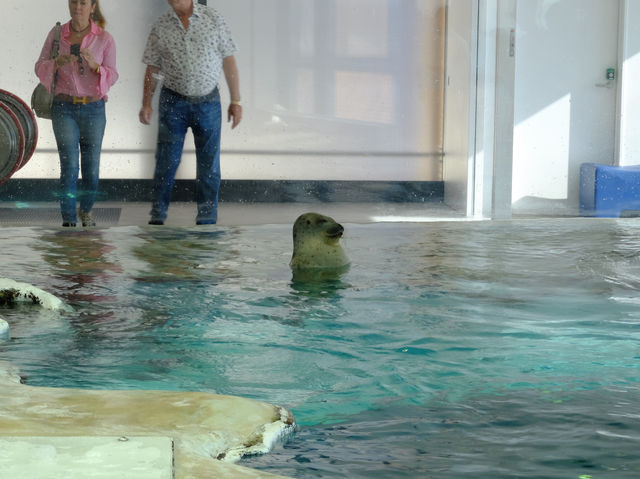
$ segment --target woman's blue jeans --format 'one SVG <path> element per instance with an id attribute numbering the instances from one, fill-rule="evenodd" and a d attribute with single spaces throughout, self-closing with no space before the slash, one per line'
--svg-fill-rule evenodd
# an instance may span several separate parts
<path id="1" fill-rule="evenodd" d="M 96 197 L 99 179 L 100 157 L 106 123 L 105 108 L 105 101 L 101 100 L 84 105 L 58 100 L 54 100 L 52 108 L 52 124 L 59 154 L 61 171 L 60 178 L 60 205 L 63 222 L 76 223 L 77 219 L 76 208 L 77 198 L 80 203 L 80 209 L 85 212 L 90 212 L 93 207 Z M 80 169 L 82 176 L 81 182 L 78 181 Z"/>
<path id="2" fill-rule="evenodd" d="M 203 101 L 193 101 L 163 87 L 159 101 L 159 123 L 154 180 L 154 197 L 150 218 L 155 221 L 165 221 L 169 207 L 177 169 L 180 164 L 187 130 L 190 126 L 193 132 L 196 151 L 196 191 L 197 213 L 196 224 L 215 224 L 217 220 L 218 194 L 221 180 L 220 161 L 221 109 L 219 94 L 216 89 L 214 97 Z"/>

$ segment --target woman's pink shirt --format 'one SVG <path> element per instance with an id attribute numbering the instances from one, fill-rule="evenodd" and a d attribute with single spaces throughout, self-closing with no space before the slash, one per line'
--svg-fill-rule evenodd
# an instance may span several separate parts
<path id="1" fill-rule="evenodd" d="M 84 71 L 81 75 L 78 62 L 70 63 L 58 69 L 58 73 L 55 94 L 64 94 L 72 96 L 89 96 L 107 99 L 107 93 L 112 85 L 117 81 L 119 75 L 116 66 L 116 48 L 114 38 L 92 21 L 90 32 L 82 39 L 81 48 L 87 48 L 93 56 L 94 61 L 100 65 L 100 74 L 95 73 L 83 60 Z M 48 35 L 38 60 L 35 66 L 35 72 L 42 84 L 50 90 L 55 70 L 54 62 L 51 58 L 51 49 L 55 35 L 55 26 Z M 59 55 L 69 54 L 71 46 L 69 41 L 70 35 L 70 22 L 61 26 L 61 35 L 59 49 Z"/>

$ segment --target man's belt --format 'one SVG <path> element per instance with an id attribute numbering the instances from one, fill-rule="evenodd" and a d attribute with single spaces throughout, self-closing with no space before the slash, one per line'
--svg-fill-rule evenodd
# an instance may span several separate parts
<path id="1" fill-rule="evenodd" d="M 189 103 L 198 103 L 208 101 L 213 99 L 219 96 L 218 87 L 214 88 L 211 92 L 205 95 L 199 96 L 191 96 L 183 95 L 170 89 L 166 87 L 163 87 L 163 91 L 164 90 L 171 95 Z"/>
<path id="2" fill-rule="evenodd" d="M 83 97 L 73 96 L 62 94 L 55 95 L 55 99 L 66 102 L 70 102 L 74 104 L 80 104 L 84 105 L 98 101 L 102 98 L 100 97 L 85 96 Z"/>

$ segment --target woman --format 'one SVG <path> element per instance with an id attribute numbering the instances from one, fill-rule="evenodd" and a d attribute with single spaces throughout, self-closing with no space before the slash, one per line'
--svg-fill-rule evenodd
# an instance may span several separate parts
<path id="1" fill-rule="evenodd" d="M 83 226 L 95 226 L 91 211 L 95 201 L 99 178 L 100 155 L 106 122 L 105 109 L 106 94 L 119 77 L 116 68 L 116 49 L 113 37 L 104 30 L 105 20 L 97 0 L 67 0 L 71 18 L 61 29 L 59 55 L 51 60 L 51 50 L 55 35 L 55 26 L 49 33 L 35 67 L 35 71 L 42 84 L 49 86 L 57 73 L 52 112 L 52 123 L 60 159 L 60 202 L 63 227 L 75 227 L 78 215 Z M 82 179 L 78 188 L 80 154 Z M 76 214 L 76 197 L 79 201 L 79 210 Z"/>

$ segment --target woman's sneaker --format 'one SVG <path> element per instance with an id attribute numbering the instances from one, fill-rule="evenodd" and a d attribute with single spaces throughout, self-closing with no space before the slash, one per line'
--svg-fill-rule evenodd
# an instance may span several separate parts
<path id="1" fill-rule="evenodd" d="M 96 224 L 90 212 L 87 212 L 79 211 L 78 214 L 81 221 L 83 227 L 91 227 L 96 226 Z"/>

